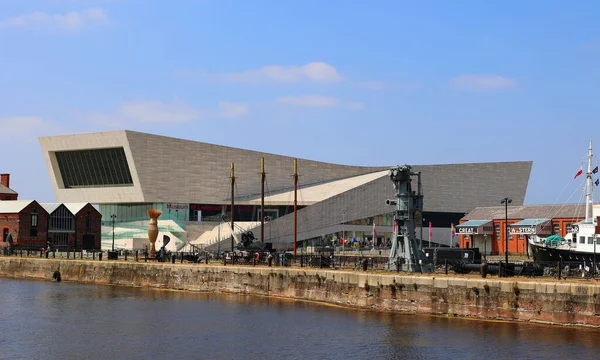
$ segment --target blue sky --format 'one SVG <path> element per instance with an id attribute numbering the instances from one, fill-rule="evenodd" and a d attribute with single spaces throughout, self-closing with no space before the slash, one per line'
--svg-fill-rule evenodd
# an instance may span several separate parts
<path id="1" fill-rule="evenodd" d="M 128 129 L 336 163 L 365 165 L 426 164 L 526 160 L 535 161 L 525 203 L 578 202 L 579 194 L 573 176 L 585 158 L 589 139 L 598 140 L 600 77 L 600 3 L 593 1 L 417 1 L 285 1 L 181 0 L 174 2 L 151 0 L 0 0 L 0 130 L 5 142 L 0 171 L 12 173 L 11 184 L 23 199 L 55 200 L 38 141 L 38 136 L 121 129 Z"/>

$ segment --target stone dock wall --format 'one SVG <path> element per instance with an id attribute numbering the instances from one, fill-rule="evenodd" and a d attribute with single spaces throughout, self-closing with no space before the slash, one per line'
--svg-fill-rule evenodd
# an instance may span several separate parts
<path id="1" fill-rule="evenodd" d="M 181 290 L 246 294 L 322 302 L 354 308 L 499 320 L 539 322 L 553 324 L 600 327 L 600 285 L 560 282 L 461 278 L 457 277 L 410 276 L 395 274 L 380 274 L 312 269 L 193 265 L 187 264 L 130 263 L 105 261 L 5 258 L 0 257 L 0 277 L 46 280 L 50 281 L 55 270 L 60 270 L 62 281 L 129 286 L 139 286 Z"/>

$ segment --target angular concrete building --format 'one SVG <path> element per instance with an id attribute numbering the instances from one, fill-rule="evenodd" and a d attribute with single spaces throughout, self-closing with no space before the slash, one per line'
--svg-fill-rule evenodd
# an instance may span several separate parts
<path id="1" fill-rule="evenodd" d="M 127 247 L 138 238 L 144 238 L 148 219 L 146 211 L 153 207 L 163 211 L 158 223 L 163 233 L 175 237 L 172 247 L 179 249 L 189 242 L 206 245 L 218 243 L 216 225 L 231 216 L 231 162 L 235 167 L 235 220 L 243 229 L 253 228 L 256 236 L 261 232 L 255 227 L 261 216 L 260 160 L 264 157 L 266 176 L 265 216 L 272 220 L 265 227 L 265 241 L 272 241 L 276 247 L 288 247 L 292 238 L 293 216 L 287 216 L 293 209 L 293 158 L 284 156 L 123 130 L 119 131 L 45 137 L 40 140 L 57 202 L 88 202 L 99 205 L 103 220 L 103 248 L 109 247 L 114 234 L 118 247 Z M 346 231 L 360 231 L 375 220 L 384 241 L 387 231 L 391 231 L 391 210 L 385 204 L 385 199 L 393 197 L 393 187 L 386 171 L 393 165 L 376 167 L 342 165 L 298 159 L 299 188 L 298 193 L 298 227 L 300 240 Z M 424 195 L 424 218 L 439 232 L 458 222 L 465 214 L 478 206 L 494 206 L 503 197 L 511 197 L 516 205 L 523 203 L 533 162 L 510 162 L 413 166 L 414 170 L 422 172 Z M 219 227 L 219 236 L 226 237 L 226 228 Z"/>

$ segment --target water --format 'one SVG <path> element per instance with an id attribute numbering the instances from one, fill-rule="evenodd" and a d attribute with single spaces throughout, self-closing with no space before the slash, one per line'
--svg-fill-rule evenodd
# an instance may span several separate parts
<path id="1" fill-rule="evenodd" d="M 304 302 L 232 295 L 203 294 L 146 289 L 0 279 L 0 359 L 303 359 L 597 359 L 600 330 L 468 320 L 350 310 Z"/>

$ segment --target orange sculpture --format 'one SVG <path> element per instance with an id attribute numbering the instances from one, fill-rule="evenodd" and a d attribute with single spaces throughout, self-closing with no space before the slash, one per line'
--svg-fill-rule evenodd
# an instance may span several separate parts
<path id="1" fill-rule="evenodd" d="M 157 219 L 162 213 L 162 211 L 155 209 L 149 209 L 147 212 L 150 219 L 150 223 L 148 229 L 148 238 L 151 246 L 150 249 L 150 256 L 154 258 L 156 254 L 155 243 L 157 239 L 159 231 L 158 228 L 158 223 Z"/>

